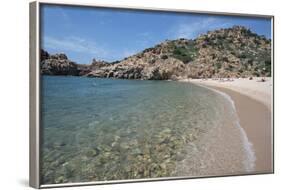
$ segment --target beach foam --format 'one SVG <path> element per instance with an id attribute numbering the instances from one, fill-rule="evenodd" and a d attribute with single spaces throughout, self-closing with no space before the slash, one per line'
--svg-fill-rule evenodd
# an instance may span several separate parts
<path id="1" fill-rule="evenodd" d="M 250 172 L 254 171 L 256 158 L 254 150 L 253 145 L 249 140 L 245 131 L 241 126 L 240 123 L 239 118 L 237 114 L 235 104 L 234 102 L 229 95 L 225 93 L 218 90 L 201 85 L 197 84 L 198 85 L 209 89 L 221 95 L 230 102 L 233 109 L 233 116 L 235 119 L 235 125 L 239 128 L 241 135 L 241 139 L 243 143 L 244 147 L 243 146 L 246 157 L 246 158 L 243 163 L 246 171 L 249 172 Z"/>

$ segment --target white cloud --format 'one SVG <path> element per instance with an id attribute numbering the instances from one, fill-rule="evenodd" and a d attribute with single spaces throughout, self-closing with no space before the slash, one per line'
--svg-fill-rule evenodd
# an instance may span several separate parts
<path id="1" fill-rule="evenodd" d="M 72 36 L 64 38 L 61 39 L 48 36 L 47 36 L 43 38 L 43 47 L 45 48 L 52 49 L 58 51 L 71 51 L 81 53 L 92 54 L 93 57 L 103 57 L 107 55 L 107 52 L 101 47 L 94 42 L 90 40 L 85 39 L 78 37 Z"/>
<path id="2" fill-rule="evenodd" d="M 220 19 L 212 17 L 207 17 L 209 18 L 201 19 L 197 19 L 194 21 L 190 23 L 190 22 L 185 23 L 181 23 L 176 27 L 175 31 L 175 37 L 178 38 L 187 38 L 189 39 L 196 38 L 199 34 L 207 32 L 209 30 L 211 30 L 219 28 L 228 27 L 232 25 L 229 23 L 223 22 L 223 19 Z"/>

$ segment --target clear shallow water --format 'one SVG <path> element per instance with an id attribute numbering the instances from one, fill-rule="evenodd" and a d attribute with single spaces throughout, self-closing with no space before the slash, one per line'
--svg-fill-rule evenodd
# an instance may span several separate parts
<path id="1" fill-rule="evenodd" d="M 235 168 L 229 169 L 229 173 L 236 172 L 242 172 L 244 166 L 240 166 L 245 157 L 240 139 L 240 132 L 235 129 L 235 122 L 226 122 L 224 118 L 233 119 L 229 111 L 231 107 L 223 96 L 211 90 L 188 83 L 161 81 L 148 81 L 101 79 L 78 77 L 42 76 L 42 121 L 42 137 L 43 141 L 41 154 L 42 158 L 42 184 L 77 182 L 147 178 L 156 177 L 166 177 L 196 175 L 217 174 L 213 171 L 201 172 L 207 170 L 209 166 L 219 163 L 217 167 L 222 168 L 229 162 L 228 157 L 239 154 L 236 158 Z M 233 142 L 239 141 L 226 147 L 230 153 L 225 155 L 224 151 L 218 151 L 218 155 L 223 158 L 222 162 L 216 160 L 217 149 L 223 148 L 210 145 L 219 143 L 213 139 L 218 139 L 216 131 L 221 130 L 226 123 L 232 132 L 230 140 L 233 136 Z M 218 171 L 228 172 L 227 167 Z M 213 158 L 211 163 L 209 155 Z"/>

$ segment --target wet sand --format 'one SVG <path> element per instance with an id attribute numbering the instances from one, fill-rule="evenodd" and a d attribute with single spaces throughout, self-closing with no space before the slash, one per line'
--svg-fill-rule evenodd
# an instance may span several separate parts
<path id="1" fill-rule="evenodd" d="M 210 123 L 210 128 L 212 125 L 212 130 L 206 130 L 201 133 L 199 138 L 195 141 L 187 144 L 186 152 L 188 152 L 186 158 L 177 164 L 176 172 L 178 176 L 214 176 L 237 175 L 260 173 L 265 173 L 265 171 L 257 171 L 255 165 L 256 157 L 254 151 L 253 144 L 250 142 L 245 130 L 241 126 L 239 121 L 240 119 L 236 109 L 234 111 L 234 101 L 230 95 L 230 92 L 226 92 L 220 88 L 209 87 L 205 85 L 199 85 L 205 87 L 219 94 L 221 99 L 218 103 L 221 109 L 220 116 L 216 121 L 214 126 L 210 121 L 205 121 Z M 240 100 L 240 94 L 238 94 Z"/>
<path id="2" fill-rule="evenodd" d="M 253 80 L 246 79 L 235 79 L 232 81 L 227 81 L 227 79 L 223 79 L 223 81 L 210 79 L 206 80 L 196 79 L 186 80 L 182 80 L 184 83 L 189 81 L 195 84 L 204 85 L 211 88 L 216 89 L 227 94 L 231 97 L 234 102 L 241 126 L 244 130 L 249 140 L 253 145 L 254 150 L 256 158 L 255 165 L 255 169 L 253 173 L 273 173 L 273 153 L 272 118 L 272 83 L 272 79 L 268 77 L 265 82 L 258 82 L 262 79 L 254 76 Z"/>
<path id="3" fill-rule="evenodd" d="M 258 101 L 251 98 L 247 96 L 226 88 L 218 87 L 211 87 L 223 92 L 227 94 L 232 98 L 235 103 L 235 105 L 240 122 L 241 127 L 244 129 L 250 142 L 253 144 L 254 151 L 256 157 L 255 168 L 254 173 L 272 173 L 272 141 L 271 118 L 271 111 L 267 107 L 267 106 Z"/>

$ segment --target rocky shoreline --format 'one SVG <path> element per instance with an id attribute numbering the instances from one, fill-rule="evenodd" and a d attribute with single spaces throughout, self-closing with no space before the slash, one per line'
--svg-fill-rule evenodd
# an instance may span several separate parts
<path id="1" fill-rule="evenodd" d="M 41 49 L 41 74 L 46 75 L 65 75 L 94 77 L 109 78 L 130 79 L 153 80 L 176 80 L 188 78 L 239 78 L 250 77 L 271 76 L 271 40 L 257 34 L 242 26 L 235 26 L 231 28 L 215 30 L 202 35 L 193 40 L 188 40 L 183 38 L 175 40 L 167 40 L 151 48 L 148 48 L 136 54 L 119 61 L 110 62 L 93 60 L 91 64 L 78 64 L 68 59 L 65 54 L 59 54 L 51 55 L 47 52 Z"/>

